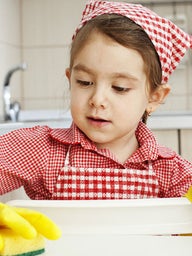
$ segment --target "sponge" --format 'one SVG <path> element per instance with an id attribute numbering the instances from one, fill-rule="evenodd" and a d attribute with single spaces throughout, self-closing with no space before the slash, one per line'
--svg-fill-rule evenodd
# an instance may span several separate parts
<path id="1" fill-rule="evenodd" d="M 26 256 L 45 255 L 45 241 L 44 237 L 40 234 L 38 233 L 36 237 L 32 239 L 26 239 L 7 228 L 2 228 L 0 232 L 4 241 L 3 242 L 4 246 L 3 247 L 0 251 L 0 256 Z"/>

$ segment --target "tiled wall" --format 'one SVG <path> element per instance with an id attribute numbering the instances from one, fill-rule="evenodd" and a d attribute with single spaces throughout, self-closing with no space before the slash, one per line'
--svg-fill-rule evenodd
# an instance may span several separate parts
<path id="1" fill-rule="evenodd" d="M 85 4 L 86 0 L 77 1 L 73 0 L 1 0 L 0 3 L 0 66 L 0 82 L 3 88 L 3 83 L 5 75 L 8 70 L 22 61 L 26 61 L 28 65 L 26 72 L 16 72 L 11 79 L 11 89 L 12 97 L 20 102 L 23 109 L 64 109 L 68 103 L 68 84 L 65 77 L 65 70 L 68 66 L 69 48 L 72 34 L 79 22 L 82 10 Z M 0 115 L 2 115 L 3 104 L 0 100 Z M 2 90 L 0 90 L 0 96 L 2 99 Z"/>
<path id="2" fill-rule="evenodd" d="M 21 15 L 20 0 L 1 0 L 0 3 L 0 99 L 1 97 L 0 104 L 0 115 L 4 114 L 3 113 L 3 107 L 2 98 L 3 84 L 5 75 L 9 69 L 20 63 L 21 59 Z M 21 76 L 20 72 L 14 74 L 12 81 L 12 93 L 16 99 L 21 97 L 21 89 L 22 91 L 21 82 Z"/>
<path id="3" fill-rule="evenodd" d="M 68 65 L 69 47 L 71 36 L 79 22 L 82 10 L 87 0 L 1 0 L 0 3 L 0 67 L 0 82 L 2 85 L 6 71 L 23 60 L 28 63 L 28 69 L 24 72 L 18 72 L 14 74 L 11 80 L 11 87 L 13 98 L 19 100 L 23 109 L 64 109 L 68 103 L 68 84 L 65 75 L 65 69 Z M 183 64 L 175 73 L 170 81 L 172 88 L 171 94 L 164 105 L 159 109 L 166 110 L 192 110 L 192 77 L 191 73 L 192 67 L 192 54 L 189 53 Z M 151 4 L 150 7 L 163 16 L 172 16 L 183 17 L 186 19 L 185 28 L 192 34 L 192 4 L 188 5 L 166 5 L 166 6 Z M 2 101 L 0 101 L 0 115 L 2 112 Z M 2 97 L 2 90 L 0 90 L 0 97 Z M 157 4 L 158 0 L 153 2 Z M 141 0 L 139 2 L 147 2 Z"/>
<path id="4" fill-rule="evenodd" d="M 47 108 L 54 109 L 60 109 L 64 108 L 68 102 L 68 84 L 65 75 L 65 70 L 68 66 L 69 52 L 69 47 L 71 40 L 71 36 L 79 22 L 81 15 L 81 13 L 86 1 L 66 0 L 22 0 L 22 29 L 23 35 L 22 39 L 23 49 L 23 57 L 29 64 L 28 71 L 24 73 L 23 94 L 22 102 L 25 109 L 43 109 Z"/>

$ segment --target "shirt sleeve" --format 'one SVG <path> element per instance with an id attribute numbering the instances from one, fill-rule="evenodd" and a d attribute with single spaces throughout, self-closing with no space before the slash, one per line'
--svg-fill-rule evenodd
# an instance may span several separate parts
<path id="1" fill-rule="evenodd" d="M 49 128 L 46 126 L 37 126 L 32 128 L 24 128 L 10 132 L 10 133 L 0 136 L 0 193 L 1 195 L 18 188 L 21 186 L 23 186 L 34 195 L 33 198 L 38 194 L 42 194 L 43 199 L 47 193 L 43 183 L 43 178 L 48 157 L 50 145 L 49 140 Z"/>
<path id="2" fill-rule="evenodd" d="M 168 192 L 168 196 L 171 197 L 181 197 L 185 195 L 190 187 L 192 186 L 192 164 L 188 161 L 182 158 L 181 156 L 177 155 L 176 154 L 174 161 L 173 171 L 172 173 L 170 185 L 170 188 Z"/>
<path id="3" fill-rule="evenodd" d="M 188 161 L 184 159 L 179 155 L 175 153 L 175 154 L 162 158 L 161 158 L 154 163 L 154 169 L 158 177 L 158 179 L 160 190 L 160 197 L 181 197 L 185 195 L 188 190 L 192 185 L 192 164 Z"/>

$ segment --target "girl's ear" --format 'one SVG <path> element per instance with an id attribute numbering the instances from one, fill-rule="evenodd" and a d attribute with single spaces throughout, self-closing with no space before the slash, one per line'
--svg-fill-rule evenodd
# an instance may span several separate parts
<path id="1" fill-rule="evenodd" d="M 146 110 L 149 114 L 153 112 L 157 109 L 159 105 L 163 103 L 165 99 L 168 95 L 169 94 L 171 89 L 169 85 L 167 84 L 163 84 L 165 85 L 160 85 L 150 96 L 148 105 Z"/>
<path id="2" fill-rule="evenodd" d="M 65 74 L 68 79 L 69 81 L 70 79 L 71 73 L 69 68 L 68 67 L 65 71 Z"/>
<path id="3" fill-rule="evenodd" d="M 71 87 L 70 79 L 71 77 L 71 72 L 69 68 L 68 67 L 65 71 L 65 74 L 68 80 L 69 84 L 69 90 Z"/>

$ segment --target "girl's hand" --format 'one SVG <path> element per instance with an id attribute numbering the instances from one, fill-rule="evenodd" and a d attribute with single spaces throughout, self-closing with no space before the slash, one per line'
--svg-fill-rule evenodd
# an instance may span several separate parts
<path id="1" fill-rule="evenodd" d="M 23 208 L 12 207 L 2 203 L 0 203 L 0 250 L 3 246 L 3 238 L 1 235 L 1 228 L 5 228 L 10 229 L 17 234 L 27 239 L 32 239 L 36 237 L 37 233 L 41 234 L 48 239 L 53 240 L 55 240 L 61 237 L 61 231 L 57 225 L 50 219 L 45 215 L 37 211 L 32 210 Z"/>

